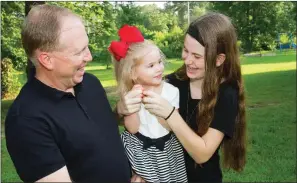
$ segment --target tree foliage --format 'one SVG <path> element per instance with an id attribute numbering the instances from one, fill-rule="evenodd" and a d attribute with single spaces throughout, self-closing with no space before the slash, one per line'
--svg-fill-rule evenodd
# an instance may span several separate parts
<path id="1" fill-rule="evenodd" d="M 10 2 L 4 1 L 2 2 L 1 3 L 1 35 L 1 60 L 6 57 L 11 59 L 14 66 L 18 69 L 23 69 L 26 64 L 27 59 L 24 50 L 22 49 L 21 34 L 21 26 L 25 16 L 24 6 L 24 2 Z"/>
<path id="2" fill-rule="evenodd" d="M 142 6 L 138 6 L 133 2 L 87 2 L 80 1 L 76 2 L 45 2 L 68 8 L 78 14 L 84 19 L 89 39 L 89 45 L 95 62 L 100 62 L 104 64 L 108 67 L 110 64 L 110 56 L 107 50 L 110 41 L 118 39 L 117 30 L 125 24 L 134 25 L 138 26 L 143 33 L 146 39 L 150 39 L 156 43 L 168 57 L 180 57 L 183 39 L 185 31 L 188 25 L 188 13 L 190 15 L 190 22 L 205 13 L 210 11 L 219 12 L 230 16 L 237 30 L 238 37 L 242 52 L 256 51 L 262 49 L 274 49 L 277 44 L 277 37 L 278 33 L 290 33 L 296 36 L 296 2 L 266 2 L 260 1 L 242 2 L 238 1 L 210 2 L 178 2 L 174 1 L 165 3 L 164 9 L 159 8 L 153 4 Z M 25 15 L 24 8 L 26 2 L 2 2 L 1 10 L 1 30 L 2 34 L 1 39 L 1 59 L 6 57 L 11 59 L 15 69 L 21 70 L 26 64 L 26 57 L 22 47 L 20 36 L 20 28 Z M 282 37 L 282 41 L 287 40 Z"/>
<path id="3" fill-rule="evenodd" d="M 293 32 L 296 27 L 296 22 L 294 19 L 294 15 L 295 17 L 297 12 L 293 13 L 294 6 L 294 2 L 261 2 L 255 1 L 251 2 L 247 1 L 248 2 L 213 2 L 210 9 L 214 11 L 220 12 L 229 16 L 233 21 L 237 29 L 239 39 L 242 43 L 242 48 L 244 52 L 256 51 L 262 49 L 272 49 L 276 46 L 277 34 L 281 32 Z"/>
<path id="4" fill-rule="evenodd" d="M 1 99 L 6 98 L 14 98 L 21 86 L 20 82 L 19 81 L 18 76 L 14 70 L 12 60 L 8 58 L 5 58 L 1 59 Z"/>

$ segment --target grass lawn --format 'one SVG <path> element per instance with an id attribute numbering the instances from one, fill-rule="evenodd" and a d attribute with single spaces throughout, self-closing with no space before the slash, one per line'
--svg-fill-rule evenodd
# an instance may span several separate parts
<path id="1" fill-rule="evenodd" d="M 244 77 L 246 91 L 248 132 L 248 151 L 247 164 L 244 171 L 239 174 L 232 171 L 228 171 L 224 170 L 224 182 L 296 182 L 296 86 L 296 52 L 287 52 L 284 54 L 279 54 L 275 56 L 259 57 L 242 57 L 242 69 Z M 96 63 L 91 63 L 86 70 L 96 75 L 101 81 L 106 90 L 111 105 L 114 106 L 117 99 L 113 92 L 115 83 L 112 71 L 112 69 L 104 70 L 105 66 L 101 66 Z M 1 174 L 3 182 L 16 182 L 20 181 L 8 154 L 6 149 L 5 138 L 2 132 L 1 143 L 1 150 L 2 170 Z M 13 100 L 2 100 L 1 121 L 2 126 L 8 108 L 11 104 Z M 170 73 L 183 63 L 178 60 L 170 60 L 166 67 L 166 73 Z"/>

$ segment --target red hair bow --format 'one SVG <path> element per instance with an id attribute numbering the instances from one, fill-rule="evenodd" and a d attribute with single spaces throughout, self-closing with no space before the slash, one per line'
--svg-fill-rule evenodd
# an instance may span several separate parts
<path id="1" fill-rule="evenodd" d="M 116 60 L 119 61 L 126 56 L 129 46 L 131 43 L 142 42 L 144 41 L 144 38 L 138 28 L 134 26 L 124 25 L 118 32 L 119 38 L 120 36 L 120 41 L 112 41 L 108 49 L 113 55 Z"/>

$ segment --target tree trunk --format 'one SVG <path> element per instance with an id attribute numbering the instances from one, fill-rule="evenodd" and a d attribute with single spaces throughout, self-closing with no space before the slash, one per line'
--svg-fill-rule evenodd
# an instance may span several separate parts
<path id="1" fill-rule="evenodd" d="M 249 18 L 250 16 L 250 10 L 251 12 L 250 5 L 251 7 L 250 2 L 245 2 L 247 3 L 246 18 L 247 23 L 245 24 L 248 26 L 247 37 L 246 41 L 247 41 L 246 47 L 246 51 L 249 52 L 251 52 L 251 38 L 252 34 L 251 29 L 251 22 Z"/>
<path id="2" fill-rule="evenodd" d="M 246 2 L 246 7 L 245 5 L 246 10 L 245 12 L 246 16 L 245 14 L 246 21 L 245 26 L 246 24 L 247 30 L 245 32 L 245 39 L 246 43 L 245 44 L 244 51 L 248 53 L 252 50 L 250 50 L 251 48 L 251 28 L 250 30 L 251 26 L 251 23 L 249 18 L 250 16 L 250 2 Z"/>
<path id="3" fill-rule="evenodd" d="M 35 76 L 35 71 L 36 73 L 34 65 L 32 63 L 28 57 L 27 59 L 27 63 L 26 70 L 27 80 L 28 80 L 33 77 Z M 25 1 L 25 16 L 27 16 L 32 6 L 40 4 L 45 4 L 45 1 Z"/>

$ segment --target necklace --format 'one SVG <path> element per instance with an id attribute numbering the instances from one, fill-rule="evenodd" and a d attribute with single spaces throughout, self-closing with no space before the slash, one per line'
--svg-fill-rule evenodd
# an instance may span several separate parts
<path id="1" fill-rule="evenodd" d="M 199 101 L 193 110 L 192 111 L 190 116 L 189 117 L 188 119 L 188 110 L 189 106 L 188 108 L 189 103 L 190 93 L 190 83 L 189 83 L 188 87 L 188 91 L 187 106 L 186 121 L 189 125 L 189 122 L 191 119 L 194 113 L 194 112 L 198 106 L 199 105 Z"/>
<path id="2" fill-rule="evenodd" d="M 194 112 L 198 106 L 199 105 L 199 101 L 193 110 L 189 118 L 188 117 L 188 109 L 190 94 L 190 82 L 188 88 L 188 93 L 187 106 L 186 121 L 187 124 L 189 124 L 189 122 L 192 117 L 194 113 Z M 197 165 L 196 161 L 195 163 L 194 161 L 194 167 L 196 170 Z M 202 164 L 197 164 L 202 168 L 203 168 Z"/>

